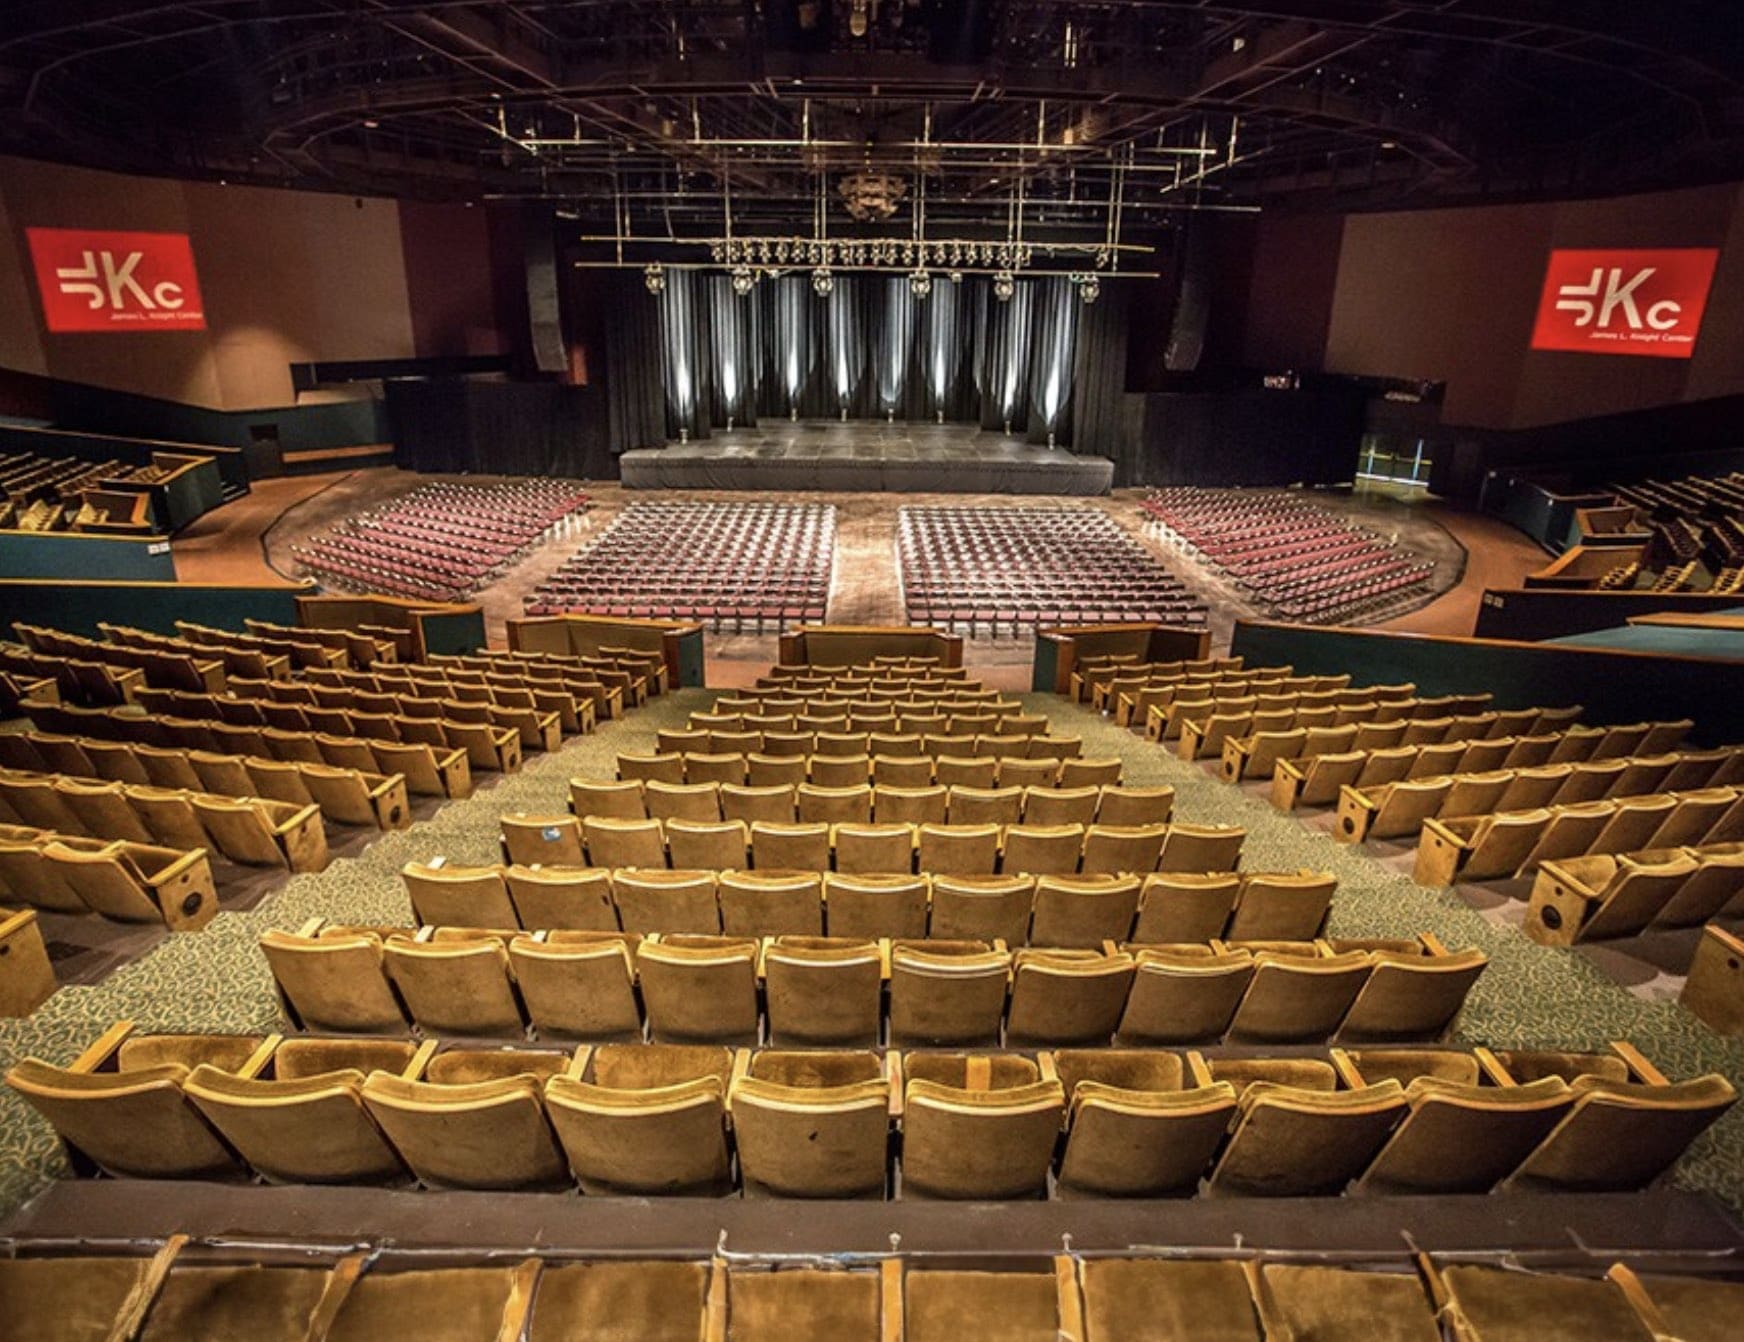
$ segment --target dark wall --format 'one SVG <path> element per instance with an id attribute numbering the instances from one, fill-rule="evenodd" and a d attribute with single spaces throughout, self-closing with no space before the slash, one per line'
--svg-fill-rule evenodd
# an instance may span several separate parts
<path id="1" fill-rule="evenodd" d="M 1140 403 L 1139 435 L 1125 460 L 1117 459 L 1117 479 L 1130 484 L 1265 485 L 1340 483 L 1353 479 L 1363 423 L 1363 390 L 1340 379 L 1305 378 L 1298 390 L 1276 391 L 1256 387 L 1159 393 L 1126 398 Z"/>
<path id="2" fill-rule="evenodd" d="M 400 231 L 414 350 L 421 358 L 502 354 L 507 344 L 498 323 L 497 299 L 490 241 L 489 210 L 462 204 L 441 204 L 405 201 L 400 204 Z"/>
<path id="3" fill-rule="evenodd" d="M 483 382 L 455 380 L 395 381 L 387 386 L 387 406 L 398 466 L 417 471 L 559 476 L 598 479 L 616 478 L 616 461 L 609 448 L 609 416 L 604 390 L 542 382 Z"/>
<path id="4" fill-rule="evenodd" d="M 1276 369 L 1315 369 L 1323 367 L 1337 281 L 1345 219 L 1337 214 L 1279 216 L 1261 215 L 1255 234 L 1248 293 L 1243 308 L 1245 320 L 1239 360 L 1250 367 Z"/>

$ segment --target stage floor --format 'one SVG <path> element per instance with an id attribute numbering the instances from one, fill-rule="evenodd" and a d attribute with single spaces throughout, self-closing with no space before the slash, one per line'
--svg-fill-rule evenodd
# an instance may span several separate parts
<path id="1" fill-rule="evenodd" d="M 628 490 L 657 488 L 780 491 L 909 492 L 1093 496 L 1110 493 L 1113 462 L 1097 456 L 1079 456 L 967 425 L 888 424 L 859 421 L 775 421 L 758 427 L 714 432 L 709 439 L 627 452 L 620 459 L 621 482 Z"/>

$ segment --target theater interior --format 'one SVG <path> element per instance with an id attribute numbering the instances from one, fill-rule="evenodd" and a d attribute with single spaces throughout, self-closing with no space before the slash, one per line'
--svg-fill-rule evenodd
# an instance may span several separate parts
<path id="1" fill-rule="evenodd" d="M 1744 377 L 1744 30 L 1731 4 L 1505 0 L 9 0 L 0 23 L 0 1328 L 3 1342 L 787 1342 L 1577 1342 L 1732 1342 L 1744 1298 Z"/>

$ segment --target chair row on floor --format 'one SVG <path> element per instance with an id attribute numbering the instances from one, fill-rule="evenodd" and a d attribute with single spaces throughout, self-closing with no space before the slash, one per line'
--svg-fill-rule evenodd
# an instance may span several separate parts
<path id="1" fill-rule="evenodd" d="M 1572 726 L 1550 733 L 1472 738 L 1459 737 L 1429 744 L 1379 744 L 1362 728 L 1353 745 L 1311 734 L 1302 751 L 1274 759 L 1270 800 L 1279 809 L 1337 804 L 1342 787 L 1370 788 L 1391 782 L 1501 769 L 1521 769 L 1662 754 L 1676 749 L 1691 725 L 1687 722 L 1641 723 L 1611 728 Z M 1247 776 L 1266 777 L 1254 764 L 1258 743 L 1243 769 Z"/>
<path id="2" fill-rule="evenodd" d="M 360 1039 L 131 1035 L 124 1022 L 64 1069 L 28 1057 L 9 1070 L 7 1082 L 57 1129 L 80 1167 L 136 1177 L 237 1178 L 253 1170 L 279 1183 L 417 1182 L 428 1188 L 574 1189 L 593 1195 L 722 1195 L 738 1189 L 779 1196 L 1032 1199 L 1053 1191 L 1086 1196 L 1334 1196 L 1353 1185 L 1369 1193 L 1484 1193 L 1496 1188 L 1630 1190 L 1650 1184 L 1735 1102 L 1735 1090 L 1717 1073 L 1674 1084 L 1626 1044 L 1599 1055 L 1443 1050 L 1334 1050 L 1331 1057 L 1225 1057 L 1136 1050 L 1014 1054 L 760 1050 L 629 1044 L 546 1050 Z"/>
<path id="3" fill-rule="evenodd" d="M 52 702 L 59 700 L 59 689 L 54 679 L 13 672 L 5 667 L 4 662 L 0 659 L 0 719 L 12 719 L 23 715 L 23 703 L 32 700 Z"/>
<path id="4" fill-rule="evenodd" d="M 402 711 L 407 703 L 417 701 L 483 704 L 537 715 L 527 721 L 539 744 L 548 739 L 549 717 L 554 715 L 562 735 L 577 735 L 593 729 L 602 704 L 609 708 L 607 687 L 597 683 L 576 688 L 555 684 L 548 687 L 478 672 L 476 682 L 451 680 L 439 672 L 404 673 L 404 680 L 381 672 L 311 672 L 303 680 L 251 681 L 233 677 L 232 685 L 238 695 L 276 702 L 365 713 L 390 714 Z M 365 680 L 377 688 L 326 684 L 314 677 L 326 675 Z"/>
<path id="5" fill-rule="evenodd" d="M 1151 706 L 1166 706 L 1178 698 L 1188 701 L 1202 701 L 1207 697 L 1247 695 L 1313 695 L 1306 707 L 1316 707 L 1339 701 L 1323 697 L 1351 693 L 1351 675 L 1296 675 L 1289 665 L 1197 673 L 1165 672 L 1127 678 L 1119 677 L 1091 686 L 1091 705 L 1096 711 L 1113 717 L 1118 725 L 1142 731 Z M 1408 684 L 1371 687 L 1369 698 L 1389 701 L 1412 697 L 1416 688 Z"/>
<path id="6" fill-rule="evenodd" d="M 317 918 L 295 934 L 270 931 L 260 939 L 288 1018 L 300 1028 L 352 1032 L 409 1031 L 502 1038 L 625 1039 L 814 1047 L 853 1045 L 1055 1045 L 1267 1043 L 1436 1039 L 1445 1031 L 1487 962 L 1477 950 L 1449 953 L 1431 938 L 1379 942 L 1277 941 L 1096 949 L 1006 947 L 986 940 L 883 940 L 784 936 L 760 939 L 663 932 L 646 938 L 620 933 L 327 927 Z"/>
<path id="7" fill-rule="evenodd" d="M 1107 654 L 1076 659 L 1069 674 L 1067 689 L 1061 692 L 1073 702 L 1092 704 L 1097 689 L 1117 676 L 1148 679 L 1152 677 L 1209 677 L 1240 673 L 1244 668 L 1244 658 L 1239 655 L 1221 658 L 1181 659 L 1166 661 L 1146 661 L 1137 654 Z M 1290 674 L 1292 668 L 1284 666 L 1270 669 L 1284 675 Z M 1097 704 L 1098 711 L 1108 711 L 1107 704 Z"/>
<path id="8" fill-rule="evenodd" d="M 1079 683 L 1085 701 L 1098 713 L 1115 717 L 1119 725 L 1142 726 L 1149 705 L 1166 704 L 1177 698 L 1191 699 L 1247 693 L 1277 695 L 1310 696 L 1305 708 L 1341 701 L 1323 698 L 1328 695 L 1355 693 L 1386 700 L 1409 698 L 1416 692 L 1412 684 L 1352 688 L 1349 673 L 1333 675 L 1296 674 L 1290 665 L 1199 670 L 1182 670 L 1183 663 L 1158 664 L 1178 669 L 1145 670 L 1126 667 L 1095 668 Z"/>
<path id="9" fill-rule="evenodd" d="M 147 712 L 232 721 L 237 723 L 390 739 L 418 739 L 418 732 L 429 733 L 428 723 L 489 729 L 489 740 L 510 737 L 521 750 L 557 750 L 561 740 L 560 714 L 531 707 L 509 707 L 495 701 L 393 695 L 367 696 L 348 691 L 351 707 L 325 707 L 313 702 L 299 702 L 306 695 L 312 699 L 311 687 L 298 682 L 259 682 L 252 685 L 233 680 L 230 696 L 191 695 L 176 691 L 141 689 L 134 701 Z M 359 698 L 369 701 L 367 707 L 357 705 Z"/>
<path id="10" fill-rule="evenodd" d="M 1400 779 L 1626 758 L 1633 753 L 1647 753 L 1638 740 L 1655 752 L 1672 750 L 1687 732 L 1690 723 L 1641 724 L 1611 729 L 1578 727 L 1528 736 L 1484 736 L 1482 714 L 1473 717 L 1424 720 L 1409 723 L 1403 732 L 1385 730 L 1382 724 L 1259 733 L 1223 739 L 1221 773 L 1226 781 L 1271 777 L 1274 804 L 1287 810 L 1299 803 L 1321 805 L 1336 798 L 1342 785 L 1370 786 Z"/>
<path id="11" fill-rule="evenodd" d="M 1048 732 L 1048 718 L 1024 713 L 1021 702 L 999 698 L 992 690 L 987 698 L 853 700 L 833 699 L 808 703 L 796 711 L 778 708 L 789 700 L 773 701 L 775 708 L 763 704 L 749 712 L 716 702 L 712 712 L 691 714 L 689 724 L 691 730 L 787 733 L 798 732 L 888 731 L 943 732 L 958 734 L 1036 735 Z M 936 717 L 942 724 L 903 729 L 901 721 L 919 719 L 929 724 Z"/>
<path id="12" fill-rule="evenodd" d="M 178 619 L 175 630 L 190 641 L 217 647 L 233 644 L 246 647 L 264 647 L 289 658 L 292 667 L 356 667 L 363 670 L 394 661 L 412 661 L 415 650 L 411 630 L 374 625 L 363 628 L 312 628 L 306 625 L 280 625 L 271 620 L 256 620 L 243 616 L 244 634 Z"/>
<path id="13" fill-rule="evenodd" d="M 425 666 L 516 677 L 535 682 L 557 679 L 593 680 L 623 691 L 623 704 L 631 708 L 671 690 L 671 673 L 663 652 L 603 644 L 592 653 L 553 653 L 502 649 L 466 654 L 429 654 L 424 660 Z"/>
<path id="14" fill-rule="evenodd" d="M 1150 944 L 1307 939 L 1321 934 L 1337 882 L 1329 873 L 1172 873 L 1147 876 L 945 876 L 691 870 L 607 869 L 572 866 L 454 866 L 439 858 L 429 863 L 408 863 L 401 873 L 416 918 L 420 923 L 498 929 L 547 928 L 644 934 L 670 932 L 894 938 L 975 938 L 1021 945 L 1096 947 L 1110 941 Z"/>
<path id="15" fill-rule="evenodd" d="M 1366 697 L 1367 691 L 1348 690 L 1331 692 L 1335 696 L 1354 696 L 1350 703 L 1264 710 L 1264 694 L 1245 691 L 1229 696 L 1174 700 L 1166 705 L 1152 704 L 1147 708 L 1143 728 L 1146 738 L 1157 743 L 1174 742 L 1176 752 L 1186 758 L 1219 757 L 1225 737 L 1248 735 L 1255 712 L 1277 712 L 1276 720 L 1291 728 L 1333 728 L 1378 723 L 1405 722 L 1404 740 L 1413 744 L 1444 740 L 1455 734 L 1462 738 L 1487 735 L 1494 723 L 1483 709 L 1489 696 L 1446 696 L 1385 700 Z"/>
<path id="16" fill-rule="evenodd" d="M 386 775 L 312 762 L 292 761 L 56 735 L 35 731 L 0 734 L 0 768 L 239 797 L 260 797 L 301 806 L 317 805 L 325 820 L 347 825 L 388 829 L 405 828 L 410 822 L 405 779 L 399 774 Z"/>
<path id="17" fill-rule="evenodd" d="M 679 784 L 655 780 L 595 783 L 580 779 L 570 780 L 570 806 L 574 815 L 642 819 L 715 821 L 725 819 L 843 823 L 1025 824 L 1048 827 L 1068 824 L 1126 826 L 1168 823 L 1175 794 L 1171 787 L 1142 788 L 1111 785 L 1064 788 L 1052 785 L 984 787 L 960 784 L 905 786 L 846 782 L 856 774 L 864 780 L 866 771 L 850 758 L 841 783 L 776 781 L 781 771 L 766 767 L 756 783 L 697 781 Z M 814 769 L 813 776 L 828 780 L 838 775 Z"/>
<path id="18" fill-rule="evenodd" d="M 1547 860 L 1744 840 L 1744 787 L 1720 787 L 1687 792 L 1653 794 L 1425 822 L 1420 834 L 1413 876 L 1419 884 L 1437 886 L 1523 875 Z"/>
<path id="19" fill-rule="evenodd" d="M 1678 792 L 1744 783 L 1744 748 L 1731 748 L 1593 760 L 1581 763 L 1493 769 L 1387 782 L 1365 788 L 1345 786 L 1339 796 L 1336 837 L 1347 842 L 1415 835 L 1426 820 L 1580 803 L 1660 792 Z"/>
<path id="20" fill-rule="evenodd" d="M 645 820 L 506 813 L 501 816 L 504 851 L 510 861 L 531 865 L 696 869 L 757 869 L 763 872 L 817 872 L 974 875 L 1029 873 L 1136 874 L 1235 870 L 1246 830 L 1235 826 L 1156 825 L 968 825 L 891 822 L 805 822 Z"/>
<path id="21" fill-rule="evenodd" d="M 920 752 L 921 738 L 874 737 L 874 751 L 847 755 L 749 753 L 667 749 L 677 744 L 662 731 L 659 753 L 618 755 L 616 774 L 623 781 L 658 782 L 671 786 L 702 783 L 760 786 L 812 784 L 833 787 L 866 784 L 911 788 L 935 786 L 1073 788 L 1118 784 L 1122 773 L 1119 757 L 1098 758 L 996 755 L 930 755 Z"/>
<path id="22" fill-rule="evenodd" d="M 137 669 L 144 675 L 144 683 L 150 687 L 220 693 L 226 688 L 227 670 L 222 660 L 193 648 L 173 649 L 104 641 L 15 621 L 14 628 L 30 651 L 50 657 L 105 663 L 112 667 Z"/>
<path id="23" fill-rule="evenodd" d="M 282 679 L 292 675 L 292 655 L 256 644 L 201 643 L 185 635 L 168 635 L 100 621 L 97 628 L 108 643 L 123 648 L 172 654 L 200 661 L 217 661 L 225 674 L 257 679 Z M 330 650 L 319 644 L 306 644 L 302 651 L 303 665 L 322 666 L 332 661 Z M 170 688 L 208 688 L 194 685 L 169 685 Z"/>
<path id="24" fill-rule="evenodd" d="M 77 914 L 92 913 L 121 921 L 167 924 L 172 930 L 189 931 L 205 925 L 217 911 L 216 885 L 207 852 L 202 848 L 186 851 L 154 845 L 62 834 L 27 826 L 0 825 L 0 898 L 46 911 Z"/>
<path id="25" fill-rule="evenodd" d="M 1598 854 L 1545 861 L 1537 868 L 1525 926 L 1527 935 L 1544 944 L 1561 945 L 1634 935 L 1647 929 L 1700 926 L 1715 918 L 1744 916 L 1744 842 L 1721 842 L 1704 846 L 1660 847 L 1624 854 Z"/>
<path id="26" fill-rule="evenodd" d="M 144 687 L 144 674 L 136 668 L 112 667 L 102 662 L 70 659 L 32 652 L 18 645 L 0 644 L 0 671 L 16 682 L 46 683 L 54 687 L 55 696 L 70 703 L 97 707 L 118 706 L 132 703 L 138 690 Z"/>
<path id="27" fill-rule="evenodd" d="M 27 1342 L 86 1342 L 60 1332 L 66 1319 L 89 1320 L 91 1338 L 137 1336 L 140 1342 L 267 1338 L 278 1319 L 311 1320 L 300 1342 L 472 1342 L 477 1338 L 526 1338 L 535 1342 L 782 1342 L 801 1337 L 843 1342 L 1166 1342 L 1192 1337 L 1237 1342 L 1372 1338 L 1395 1342 L 1443 1342 L 1442 1318 L 1452 1318 L 1456 1342 L 1639 1342 L 1675 1337 L 1685 1342 L 1728 1342 L 1744 1299 L 1744 1284 L 1658 1270 L 1641 1276 L 1619 1262 L 1603 1277 L 1440 1263 L 1375 1270 L 1274 1261 L 1128 1256 L 1025 1260 L 973 1270 L 893 1257 L 820 1267 L 737 1255 L 716 1262 L 579 1256 L 483 1266 L 398 1268 L 391 1257 L 368 1251 L 332 1262 L 332 1250 L 300 1246 L 296 1266 L 238 1264 L 221 1254 L 185 1252 L 179 1236 L 153 1258 L 28 1256 L 0 1262 L 0 1287 Z"/>
<path id="28" fill-rule="evenodd" d="M 631 751 L 619 756 L 621 776 L 658 777 L 671 782 L 671 760 L 682 753 L 791 759 L 798 757 L 932 759 L 947 756 L 960 760 L 1036 759 L 1058 762 L 1080 758 L 1084 746 L 1080 735 L 961 734 L 906 732 L 894 724 L 890 731 L 849 731 L 844 723 L 841 730 L 802 731 L 791 733 L 707 730 L 660 731 L 653 756 Z M 636 761 L 639 771 L 625 767 L 624 760 Z"/>
<path id="29" fill-rule="evenodd" d="M 189 695 L 171 691 L 142 690 L 141 704 L 153 716 L 174 717 L 293 732 L 317 732 L 336 737 L 350 737 L 393 744 L 427 745 L 439 751 L 464 750 L 473 771 L 514 773 L 520 767 L 524 741 L 518 725 L 496 725 L 491 719 L 503 711 L 487 705 L 463 705 L 455 701 L 404 701 L 401 708 L 436 709 L 436 714 L 416 715 L 404 712 L 376 715 L 226 697 Z M 32 711 L 33 721 L 48 726 Z M 519 711 L 509 710 L 519 724 Z"/>
<path id="30" fill-rule="evenodd" d="M 195 751 L 276 762 L 330 766 L 373 777 L 402 777 L 411 795 L 462 798 L 472 793 L 471 766 L 466 748 L 438 747 L 421 742 L 394 742 L 166 716 L 146 717 L 111 709 L 84 709 L 32 700 L 26 706 L 32 722 L 39 728 L 83 742 L 94 739 L 159 751 Z M 86 758 L 96 768 L 96 757 Z"/>
<path id="31" fill-rule="evenodd" d="M 1222 682 L 1152 685 L 1121 692 L 1113 708 L 1117 725 L 1148 732 L 1152 739 L 1177 740 L 1185 724 L 1202 721 L 1208 716 L 1253 712 L 1265 713 L 1267 725 L 1331 726 L 1348 722 L 1393 721 L 1433 717 L 1444 708 L 1445 699 L 1419 697 L 1413 684 L 1354 687 L 1303 688 L 1347 677 L 1294 677 L 1282 679 L 1259 679 L 1256 674 L 1245 673 L 1233 683 Z M 1108 687 L 1111 692 L 1119 685 L 1118 680 Z"/>
<path id="32" fill-rule="evenodd" d="M 479 690 L 569 693 L 598 704 L 601 717 L 616 716 L 619 707 L 635 707 L 662 690 L 666 676 L 665 661 L 626 653 L 612 656 L 533 660 L 510 654 L 437 656 L 424 663 L 377 666 L 368 671 L 312 668 L 303 672 L 302 679 L 310 685 L 377 693 L 476 698 Z"/>
<path id="33" fill-rule="evenodd" d="M 295 871 L 318 871 L 326 867 L 328 851 L 325 830 L 318 807 L 249 796 L 237 797 L 119 782 L 87 782 L 58 775 L 0 770 L 0 823 L 139 844 L 154 844 L 186 851 L 208 848 L 241 865 L 279 867 Z"/>

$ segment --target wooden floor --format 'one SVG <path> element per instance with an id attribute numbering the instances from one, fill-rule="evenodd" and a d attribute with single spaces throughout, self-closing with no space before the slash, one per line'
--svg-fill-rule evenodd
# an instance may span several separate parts
<path id="1" fill-rule="evenodd" d="M 1122 490 L 1107 498 L 1066 500 L 989 495 L 795 494 L 791 495 L 671 492 L 664 497 L 829 502 L 837 507 L 837 556 L 828 617 L 836 623 L 899 624 L 905 621 L 896 566 L 897 513 L 902 504 L 948 503 L 1013 508 L 1067 506 L 1103 508 L 1210 605 L 1214 646 L 1225 646 L 1235 619 L 1258 614 L 1229 583 L 1170 546 L 1139 510 L 1140 490 Z M 185 581 L 227 583 L 281 582 L 301 577 L 292 548 L 311 535 L 383 499 L 412 490 L 428 478 L 388 467 L 261 481 L 249 496 L 202 518 L 173 542 L 178 576 Z M 1315 499 L 1436 559 L 1443 594 L 1379 627 L 1418 633 L 1469 634 L 1485 587 L 1517 586 L 1525 573 L 1544 565 L 1544 552 L 1505 524 L 1429 502 L 1402 501 L 1387 495 L 1331 495 Z M 520 615 L 525 597 L 570 555 L 595 540 L 628 502 L 654 496 L 606 482 L 588 485 L 596 504 L 586 515 L 569 521 L 479 596 L 493 643 L 504 639 L 504 621 Z M 709 634 L 710 684 L 731 685 L 774 658 L 773 635 Z M 1025 683 L 1031 656 L 1030 639 L 973 639 L 968 660 L 1017 685 Z"/>

